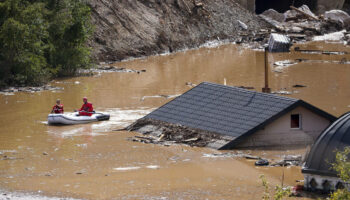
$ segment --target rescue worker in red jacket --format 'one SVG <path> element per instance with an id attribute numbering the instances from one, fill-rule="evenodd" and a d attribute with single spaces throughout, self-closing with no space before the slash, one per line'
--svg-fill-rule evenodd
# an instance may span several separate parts
<path id="1" fill-rule="evenodd" d="M 56 105 L 53 106 L 51 113 L 59 114 L 63 114 L 64 112 L 63 106 L 60 102 L 60 99 L 57 99 L 56 101 Z"/>
<path id="2" fill-rule="evenodd" d="M 83 103 L 84 102 L 82 106 L 79 110 L 79 115 L 84 116 L 91 116 L 93 113 L 93 107 L 91 103 L 89 103 L 87 97 L 84 97 L 83 99 Z"/>

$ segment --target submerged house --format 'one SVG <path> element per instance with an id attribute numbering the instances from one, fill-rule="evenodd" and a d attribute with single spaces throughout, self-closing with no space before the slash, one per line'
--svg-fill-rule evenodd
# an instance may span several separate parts
<path id="1" fill-rule="evenodd" d="M 350 112 L 342 116 L 330 126 L 325 130 L 321 134 L 312 147 L 308 155 L 305 163 L 302 169 L 302 172 L 304 176 L 304 185 L 306 189 L 314 191 L 317 190 L 321 190 L 325 192 L 328 192 L 332 190 L 341 189 L 346 186 L 339 178 L 337 173 L 332 167 L 332 163 L 334 163 L 336 159 L 336 151 L 343 151 L 345 147 L 350 147 Z"/>
<path id="2" fill-rule="evenodd" d="M 290 98 L 267 93 L 262 93 L 234 87 L 204 82 L 159 108 L 144 117 L 144 119 L 150 119 L 172 124 L 177 124 L 197 130 L 202 130 L 204 134 L 211 133 L 225 136 L 227 140 L 213 143 L 207 146 L 218 149 L 246 148 L 253 147 L 280 147 L 288 145 L 305 145 L 312 144 L 323 130 L 332 122 L 336 120 L 335 117 L 310 104 L 298 99 Z"/>

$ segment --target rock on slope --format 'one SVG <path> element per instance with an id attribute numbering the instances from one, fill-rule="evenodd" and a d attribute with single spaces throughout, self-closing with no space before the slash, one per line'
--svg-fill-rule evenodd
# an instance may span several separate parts
<path id="1" fill-rule="evenodd" d="M 265 23 L 253 14 L 243 8 L 233 0 L 125 0 L 90 0 L 90 4 L 92 9 L 92 19 L 95 26 L 95 32 L 90 43 L 93 50 L 94 57 L 99 61 L 118 61 L 126 58 L 152 55 L 163 52 L 195 47 L 210 40 L 218 39 L 226 39 L 235 40 L 242 34 L 252 35 L 260 29 Z M 237 20 L 239 20 L 249 26 L 246 31 Z M 249 36 L 244 39 L 254 38 Z"/>

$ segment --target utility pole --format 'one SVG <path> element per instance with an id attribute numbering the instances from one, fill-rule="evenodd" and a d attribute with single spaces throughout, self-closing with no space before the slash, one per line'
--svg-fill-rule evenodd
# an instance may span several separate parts
<path id="1" fill-rule="evenodd" d="M 262 92 L 267 93 L 271 93 L 271 88 L 269 88 L 268 77 L 268 69 L 269 71 L 268 62 L 268 47 L 265 47 L 264 55 L 265 74 L 265 86 L 266 87 L 262 88 Z"/>

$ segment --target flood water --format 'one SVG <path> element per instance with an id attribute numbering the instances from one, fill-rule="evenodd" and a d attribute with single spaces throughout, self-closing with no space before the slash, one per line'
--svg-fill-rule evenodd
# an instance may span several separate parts
<path id="1" fill-rule="evenodd" d="M 116 66 L 138 70 L 146 69 L 144 73 L 103 73 L 98 76 L 63 79 L 53 81 L 52 85 L 64 87 L 63 91 L 47 91 L 36 93 L 17 93 L 13 95 L 0 95 L 0 187 L 0 199 L 5 199 L 6 195 L 17 194 L 25 199 L 46 197 L 65 197 L 81 199 L 261 199 L 264 190 L 258 177 L 264 173 L 271 185 L 281 184 L 282 174 L 284 174 L 284 185 L 297 185 L 296 180 L 303 180 L 299 167 L 255 167 L 254 162 L 243 158 L 211 157 L 206 155 L 221 152 L 205 148 L 194 148 L 183 145 L 165 146 L 137 143 L 126 140 L 137 133 L 112 130 L 122 128 L 172 99 L 156 96 L 161 95 L 179 95 L 190 89 L 189 83 L 198 84 L 204 81 L 230 85 L 254 87 L 256 91 L 260 91 L 264 84 L 264 53 L 229 44 L 213 48 L 204 48 L 168 55 L 156 56 L 113 64 Z M 288 96 L 302 99 L 336 116 L 340 115 L 350 109 L 350 65 L 331 62 L 322 63 L 318 61 L 338 61 L 350 58 L 348 55 L 329 55 L 293 53 L 269 54 L 270 72 L 270 86 L 273 91 L 288 91 L 292 93 Z M 95 110 L 112 114 L 110 121 L 82 125 L 62 126 L 47 126 L 46 118 L 57 98 L 61 99 L 66 112 L 81 107 L 83 96 L 87 96 L 94 106 Z M 253 151 L 253 153 L 277 160 L 282 156 L 288 154 L 304 154 L 304 148 L 294 150 L 269 150 Z M 311 43 L 306 45 L 298 45 L 304 48 L 325 50 L 350 51 L 347 47 L 340 44 Z M 277 61 L 298 59 L 301 58 L 317 61 L 302 62 L 286 67 L 277 67 L 272 64 Z M 301 88 L 292 88 L 295 84 L 306 85 Z"/>

